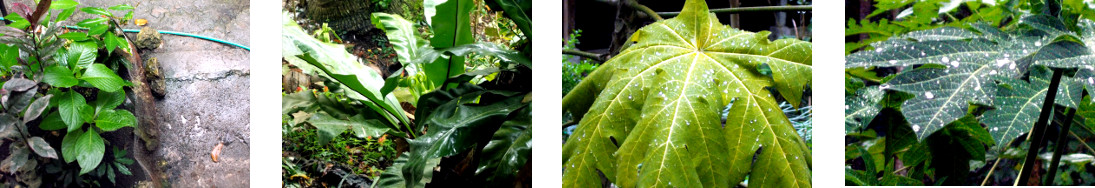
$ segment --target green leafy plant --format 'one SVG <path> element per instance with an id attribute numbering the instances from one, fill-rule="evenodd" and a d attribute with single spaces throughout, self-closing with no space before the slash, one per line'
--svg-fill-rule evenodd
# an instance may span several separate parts
<path id="1" fill-rule="evenodd" d="M 578 128 L 563 146 L 564 187 L 601 187 L 600 173 L 620 187 L 670 186 L 693 187 L 728 187 L 743 181 L 747 175 L 751 186 L 772 187 L 810 187 L 810 151 L 779 106 L 776 94 L 795 106 L 800 105 L 804 88 L 811 83 L 811 43 L 790 39 L 768 41 L 768 32 L 755 33 L 742 31 L 723 25 L 709 13 L 706 3 L 700 0 L 688 0 L 678 17 L 656 22 L 644 27 L 631 36 L 633 44 L 602 65 L 563 98 L 564 113 L 570 113 L 580 120 Z M 729 116 L 724 125 L 720 120 L 719 113 L 730 104 Z"/>
<path id="2" fill-rule="evenodd" d="M 18 173 L 18 181 L 34 188 L 42 183 L 36 166 L 57 163 L 46 159 L 63 159 L 65 165 L 76 161 L 80 169 L 76 176 L 85 174 L 97 169 L 95 177 L 107 177 L 114 182 L 114 169 L 125 174 L 130 174 L 126 168 L 113 163 L 102 163 L 106 145 L 100 134 L 118 130 L 125 127 L 137 127 L 136 117 L 127 110 L 118 108 L 125 99 L 124 87 L 131 84 L 117 75 L 110 66 L 116 67 L 124 64 L 119 57 L 123 54 L 113 53 L 116 49 L 125 52 L 130 51 L 128 43 L 120 34 L 119 19 L 127 20 L 132 18 L 132 6 L 118 5 L 108 9 L 129 12 L 123 17 L 117 17 L 105 9 L 93 7 L 80 8 L 82 12 L 104 16 L 84 20 L 77 24 L 87 31 L 61 33 L 62 23 L 75 12 L 78 3 L 72 0 L 46 1 L 38 3 L 39 9 L 28 19 L 17 14 L 6 15 L 4 19 L 14 21 L 0 29 L 0 41 L 5 42 L 0 48 L 0 78 L 4 78 L 3 100 L 5 113 L 0 113 L 0 128 L 7 131 L 3 136 L 18 141 L 11 145 L 11 154 L 0 164 L 9 173 Z M 46 137 L 30 135 L 43 131 L 59 131 L 63 134 L 59 153 Z M 29 156 L 30 151 L 34 151 L 39 157 Z M 60 10 L 56 15 L 51 10 Z M 94 96 L 93 100 L 88 100 L 88 96 Z"/>
<path id="3" fill-rule="evenodd" d="M 562 94 L 564 95 L 572 90 L 583 78 L 596 69 L 598 65 L 591 60 L 582 58 L 579 62 L 571 62 L 571 59 L 575 56 L 563 54 L 562 86 L 563 87 Z M 581 30 L 576 30 L 570 34 L 570 38 L 566 40 L 566 43 L 563 47 L 563 49 L 574 49 L 579 42 L 578 38 L 581 37 Z"/>
<path id="4" fill-rule="evenodd" d="M 847 77 L 848 83 L 860 83 L 847 88 L 846 134 L 865 143 L 847 150 L 869 150 L 849 154 L 854 165 L 859 157 L 867 169 L 846 169 L 848 183 L 860 185 L 955 184 L 964 183 L 975 163 L 985 166 L 988 160 L 995 159 L 985 181 L 990 177 L 1002 159 L 1017 160 L 1025 158 L 1016 184 L 1026 185 L 1043 139 L 1052 137 L 1044 132 L 1050 118 L 1062 118 L 1054 144 L 1058 149 L 1049 155 L 1060 156 L 1072 123 L 1072 116 L 1050 117 L 1050 113 L 1073 114 L 1087 110 L 1083 104 L 1091 101 L 1082 97 L 1093 92 L 1091 48 L 1095 29 L 1095 21 L 1060 15 L 1037 14 L 1019 17 L 1014 24 L 1000 27 L 989 21 L 911 32 L 871 44 L 874 50 L 865 50 L 846 56 L 848 70 L 898 70 L 896 74 L 875 80 Z M 894 165 L 899 163 L 909 171 L 902 175 L 895 175 Z M 1052 162 L 1048 175 L 1053 178 L 1057 168 L 1056 162 Z M 1013 152 L 1026 151 L 1024 156 L 1008 155 Z M 882 136 L 870 127 L 876 127 L 887 135 Z M 1080 114 L 1090 121 L 1090 114 Z M 878 182 L 879 172 L 884 181 Z M 1079 129 L 1089 133 L 1091 128 Z M 922 182 L 921 176 L 931 179 Z M 881 148 L 870 152 L 873 147 Z"/>
<path id="5" fill-rule="evenodd" d="M 474 41 L 468 20 L 473 0 L 450 0 L 427 5 L 424 9 L 437 14 L 429 15 L 432 36 L 428 40 L 420 37 L 413 24 L 400 16 L 381 13 L 372 13 L 373 24 L 384 30 L 399 60 L 407 74 L 393 74 L 386 79 L 364 66 L 336 44 L 323 43 L 307 36 L 294 21 L 286 21 L 283 42 L 287 46 L 283 54 L 285 60 L 308 74 L 320 75 L 332 82 L 331 93 L 316 93 L 300 92 L 283 95 L 283 109 L 285 122 L 291 125 L 309 125 L 316 128 L 321 143 L 345 132 L 351 132 L 357 137 L 376 137 L 386 134 L 408 142 L 408 147 L 379 178 L 374 186 L 395 187 L 422 187 L 434 180 L 434 168 L 449 168 L 465 178 L 442 178 L 438 181 L 464 181 L 496 186 L 512 185 L 519 182 L 518 172 L 531 171 L 531 89 L 529 80 L 531 63 L 529 51 L 516 51 L 502 45 Z M 531 1 L 494 1 L 507 11 L 507 17 L 523 28 L 530 28 Z M 488 56 L 499 59 L 499 66 L 466 70 L 468 55 Z M 401 89 L 411 88 L 414 92 L 410 101 L 395 98 L 395 92 Z M 504 80 L 484 81 L 484 77 L 492 76 L 509 78 Z M 407 101 L 417 110 L 403 111 Z M 454 168 L 457 163 L 466 168 Z M 447 177 L 454 173 L 441 173 Z"/>

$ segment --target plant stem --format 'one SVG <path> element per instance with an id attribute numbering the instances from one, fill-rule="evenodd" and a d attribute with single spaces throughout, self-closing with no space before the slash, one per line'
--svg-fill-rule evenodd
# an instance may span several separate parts
<path id="1" fill-rule="evenodd" d="M 604 54 L 599 54 L 590 52 L 578 51 L 580 50 L 563 49 L 562 52 L 564 54 L 573 55 L 593 60 L 601 62 L 605 62 Z"/>
<path id="2" fill-rule="evenodd" d="M 981 186 L 985 186 L 993 173 L 995 169 L 999 163 L 1001 159 L 1002 158 L 998 156 L 992 167 L 991 167 L 989 172 L 986 175 L 986 176 L 980 185 Z"/>
<path id="3" fill-rule="evenodd" d="M 1095 149 L 1091 148 L 1088 144 L 1084 142 L 1082 138 L 1081 138 L 1073 132 L 1069 130 L 1069 134 L 1074 137 L 1081 142 L 1078 142 L 1092 154 L 1095 155 Z"/>
<path id="4" fill-rule="evenodd" d="M 1075 116 L 1078 110 L 1069 108 L 1065 120 L 1061 123 L 1064 125 L 1059 125 L 1060 130 L 1058 135 L 1057 140 L 1054 144 L 1056 145 L 1050 165 L 1050 169 L 1043 185 L 1053 185 L 1053 181 L 1057 171 L 1061 156 L 1067 146 L 1066 140 L 1068 132 L 1070 131 L 1070 127 L 1073 123 L 1072 124 L 1072 120 Z M 1082 98 L 1087 94 L 1084 94 L 1080 97 Z"/>
<path id="5" fill-rule="evenodd" d="M 787 5 L 785 6 L 765 6 L 749 7 L 727 8 L 722 8 L 710 9 L 711 12 L 716 13 L 730 13 L 753 12 L 763 12 L 786 11 L 812 11 L 812 5 Z M 657 12 L 658 15 L 667 17 L 671 16 L 675 16 L 681 13 L 679 12 Z"/>
<path id="6" fill-rule="evenodd" d="M 659 14 L 648 7 L 638 3 L 634 0 L 627 0 L 627 4 L 631 7 L 643 12 L 645 14 L 659 21 L 664 19 Z"/>
<path id="7" fill-rule="evenodd" d="M 1021 171 L 1017 180 L 1017 185 L 1027 185 L 1032 168 L 1034 168 L 1034 161 L 1037 160 L 1037 153 L 1039 150 L 1046 126 L 1053 111 L 1053 107 L 1059 85 L 1064 71 L 1053 69 L 1053 76 L 1041 109 L 1039 118 L 1035 124 L 1033 132 L 1031 132 L 1033 138 L 1030 140 L 1030 145 Z"/>

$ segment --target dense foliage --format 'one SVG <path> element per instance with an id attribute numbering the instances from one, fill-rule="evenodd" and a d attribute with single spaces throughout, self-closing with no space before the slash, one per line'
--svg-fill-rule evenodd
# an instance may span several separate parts
<path id="1" fill-rule="evenodd" d="M 749 176 L 749 185 L 764 187 L 810 187 L 810 150 L 779 106 L 778 97 L 797 107 L 811 79 L 811 43 L 792 39 L 768 40 L 768 32 L 752 33 L 724 26 L 709 11 L 703 0 L 688 0 L 679 16 L 646 25 L 630 37 L 633 44 L 595 70 L 563 98 L 563 110 L 579 120 L 579 126 L 563 146 L 564 172 L 563 187 L 591 187 L 602 186 L 601 174 L 620 187 L 674 186 L 689 187 L 727 187 L 737 184 Z M 729 105 L 729 115 L 724 122 L 720 121 L 720 113 Z"/>
<path id="2" fill-rule="evenodd" d="M 317 143 L 326 144 L 347 132 L 361 138 L 387 138 L 397 140 L 397 159 L 388 159 L 392 165 L 374 179 L 372 186 L 395 187 L 423 187 L 428 185 L 475 184 L 498 187 L 529 184 L 531 171 L 531 62 L 530 1 L 497 0 L 484 2 L 513 23 L 522 34 L 481 37 L 509 37 L 514 42 L 501 44 L 477 40 L 472 31 L 471 16 L 477 2 L 470 0 L 449 0 L 426 4 L 424 8 L 431 35 L 420 35 L 415 23 L 398 15 L 382 13 L 371 13 L 372 24 L 383 31 L 402 66 L 395 74 L 385 77 L 360 62 L 341 45 L 318 40 L 309 36 L 292 19 L 286 19 L 283 37 L 283 58 L 288 64 L 304 73 L 322 77 L 328 92 L 296 92 L 283 95 L 284 128 L 306 125 L 316 128 Z M 295 166 L 283 164 L 290 173 L 298 171 Z"/>
<path id="3" fill-rule="evenodd" d="M 1010 185 L 1025 177 L 1054 176 L 1057 162 L 1065 151 L 1073 158 L 1095 154 L 1086 140 L 1092 137 L 1092 124 L 1072 120 L 1075 111 L 1090 112 L 1091 99 L 1082 97 L 1091 94 L 1095 85 L 1091 44 L 1095 44 L 1095 21 L 1078 19 L 1070 6 L 1052 3 L 1005 1 L 981 10 L 1016 9 L 1015 13 L 991 18 L 973 16 L 948 24 L 929 22 L 937 28 L 909 32 L 872 43 L 870 48 L 847 56 L 845 131 L 851 143 L 846 147 L 846 177 L 848 184 L 867 185 L 979 184 L 984 185 L 991 181 Z M 1090 162 L 1069 162 L 1065 159 L 1064 171 L 1053 179 L 1032 179 L 1030 184 L 1090 184 L 1095 182 L 1089 175 Z M 1091 114 L 1079 113 L 1079 118 L 1091 120 Z M 934 11 L 928 11 L 924 17 L 940 16 Z M 1047 131 L 1042 131 L 1047 124 L 1057 125 Z M 1040 151 L 1042 142 L 1052 146 Z M 1020 177 L 1018 170 L 1029 173 Z M 922 5 L 912 5 L 914 12 Z"/>
<path id="4" fill-rule="evenodd" d="M 103 186 L 98 180 L 108 180 L 113 183 L 117 174 L 131 175 L 128 166 L 135 162 L 125 157 L 126 151 L 114 148 L 112 157 L 104 157 L 107 153 L 107 143 L 100 134 L 137 126 L 137 119 L 131 112 L 120 107 L 126 97 L 124 87 L 131 85 L 114 72 L 119 66 L 128 66 L 123 57 L 131 51 L 129 43 L 121 33 L 119 23 L 125 23 L 132 18 L 133 7 L 125 4 L 107 8 L 85 7 L 78 10 L 96 16 L 78 23 L 81 31 L 64 32 L 63 23 L 76 12 L 78 3 L 72 0 L 44 1 L 37 4 L 38 9 L 28 15 L 10 14 L 3 18 L 12 22 L 0 29 L 0 80 L 3 84 L 0 94 L 3 107 L 0 113 L 0 133 L 9 147 L 7 156 L 0 164 L 0 170 L 14 175 L 12 185 L 21 185 L 36 187 L 45 185 L 56 186 L 94 185 Z M 42 181 L 45 173 L 64 181 Z M 127 12 L 122 16 L 117 16 L 109 10 Z M 94 178 L 83 176 L 90 173 Z"/>

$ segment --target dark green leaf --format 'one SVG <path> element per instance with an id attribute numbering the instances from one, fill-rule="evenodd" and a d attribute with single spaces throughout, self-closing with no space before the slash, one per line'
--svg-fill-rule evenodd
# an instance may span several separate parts
<path id="1" fill-rule="evenodd" d="M 95 107 L 101 110 L 96 111 L 100 111 L 103 109 L 113 109 L 117 107 L 123 103 L 125 99 L 125 90 L 120 90 L 116 92 L 107 92 L 99 89 L 96 100 L 94 103 Z"/>
<path id="2" fill-rule="evenodd" d="M 68 49 L 67 57 L 65 64 L 69 66 L 70 70 L 86 69 L 89 66 L 94 63 L 94 62 L 97 57 L 97 45 L 93 42 L 81 42 L 77 43 L 73 43 Z"/>
<path id="3" fill-rule="evenodd" d="M 849 133 L 856 132 L 870 123 L 882 108 L 879 102 L 882 99 L 885 92 L 878 88 L 872 86 L 857 91 L 856 94 L 846 96 L 845 114 L 845 133 Z"/>
<path id="4" fill-rule="evenodd" d="M 1029 132 L 1038 118 L 1049 87 L 1052 73 L 1049 69 L 1042 67 L 1034 67 L 1029 76 L 1030 82 L 1009 78 L 998 79 L 1001 84 L 1008 87 L 1000 87 L 993 104 L 996 109 L 988 111 L 983 115 L 982 120 L 991 134 L 998 151 L 1002 151 L 1014 139 Z M 1068 79 L 1063 78 L 1057 92 L 1056 104 L 1076 107 L 1075 102 L 1079 99 L 1072 99 L 1068 96 L 1080 96 L 1080 86 Z"/>
<path id="5" fill-rule="evenodd" d="M 430 3 L 424 3 L 426 12 L 432 12 L 436 15 L 426 15 L 434 32 L 434 36 L 430 41 L 430 45 L 440 49 L 453 47 L 461 45 L 474 43 L 475 40 L 471 31 L 470 21 L 471 11 L 475 5 L 472 1 L 462 0 L 447 0 Z M 424 62 L 423 71 L 426 71 L 427 77 L 433 84 L 439 86 L 450 77 L 464 73 L 465 57 L 451 57 L 449 58 L 436 59 L 431 62 Z"/>
<path id="6" fill-rule="evenodd" d="M 366 137 L 378 137 L 382 135 L 390 129 L 386 127 L 378 121 L 374 120 L 367 120 L 361 115 L 354 116 L 348 119 L 340 119 L 330 116 L 325 112 L 321 112 L 313 115 L 307 122 L 318 129 L 318 140 L 321 145 L 325 144 L 333 138 L 337 137 L 348 129 L 354 130 L 356 136 L 363 138 Z"/>
<path id="7" fill-rule="evenodd" d="M 476 169 L 476 176 L 479 181 L 487 183 L 485 187 L 499 187 L 512 186 L 517 175 L 523 166 L 531 160 L 532 154 L 532 126 L 531 109 L 527 107 L 517 112 L 514 118 L 506 121 L 502 125 L 493 135 L 491 141 L 484 146 L 481 154 L 479 165 Z"/>
<path id="8" fill-rule="evenodd" d="M 403 153 L 395 160 L 393 162 L 392 166 L 388 167 L 380 176 L 376 183 L 380 187 L 398 188 L 405 187 L 409 188 L 413 187 L 418 188 L 425 187 L 425 184 L 430 182 L 432 179 L 433 168 L 437 166 L 440 162 L 441 158 L 428 159 L 425 164 L 419 165 L 424 168 L 412 169 L 408 169 L 407 163 L 408 163 L 407 153 Z M 404 172 L 410 170 L 412 170 L 424 175 L 424 177 L 409 184 L 407 183 Z"/>
<path id="9" fill-rule="evenodd" d="M 79 83 L 79 80 L 75 77 L 73 72 L 69 70 L 66 66 L 55 65 L 46 68 L 42 82 L 49 84 L 52 86 L 57 87 L 66 88 L 74 86 Z"/>
<path id="10" fill-rule="evenodd" d="M 82 111 L 88 111 L 91 107 L 86 104 L 86 99 L 79 93 L 70 90 L 59 97 L 58 106 L 58 110 L 61 116 L 61 118 L 68 126 L 68 131 L 71 132 L 80 128 L 86 120 L 83 118 Z"/>
<path id="11" fill-rule="evenodd" d="M 65 129 L 68 127 L 65 123 L 61 118 L 60 113 L 55 112 L 47 115 L 43 121 L 39 123 L 40 130 L 41 129 L 47 131 L 60 130 Z"/>
<path id="12" fill-rule="evenodd" d="M 77 160 L 77 155 L 78 157 L 80 151 L 77 147 L 77 141 L 82 138 L 85 133 L 82 129 L 76 129 L 76 130 L 68 132 L 65 136 L 62 141 L 62 146 L 61 148 L 62 156 L 67 164 Z"/>
<path id="13" fill-rule="evenodd" d="M 100 113 L 95 121 L 95 125 L 104 131 L 114 131 L 124 127 L 132 127 L 136 128 L 137 124 L 137 120 L 135 116 L 130 112 L 126 110 L 121 109 L 115 110 L 110 109 L 106 109 Z"/>
<path id="14" fill-rule="evenodd" d="M 102 139 L 96 131 L 89 131 L 80 136 L 75 145 L 77 154 L 76 158 L 81 168 L 80 174 L 84 174 L 93 170 L 99 165 L 105 152 L 105 145 Z"/>

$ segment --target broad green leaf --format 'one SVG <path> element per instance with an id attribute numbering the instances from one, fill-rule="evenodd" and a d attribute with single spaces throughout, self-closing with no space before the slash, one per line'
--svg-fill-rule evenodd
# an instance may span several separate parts
<path id="1" fill-rule="evenodd" d="M 324 43 L 313 38 L 309 35 L 292 19 L 286 18 L 283 24 L 282 46 L 292 46 L 283 48 L 282 54 L 284 59 L 291 64 L 301 69 L 304 73 L 324 76 L 330 80 L 335 80 L 341 83 L 343 88 L 349 88 L 340 92 L 353 99 L 360 100 L 373 111 L 385 113 L 384 117 L 388 120 L 389 124 L 396 125 L 410 121 L 404 113 L 394 95 L 381 95 L 380 88 L 384 85 L 384 81 L 376 71 L 357 61 L 356 57 L 346 51 L 342 45 L 338 44 Z"/>
<path id="2" fill-rule="evenodd" d="M 100 111 L 104 109 L 113 109 L 117 107 L 122 104 L 125 100 L 125 90 L 120 90 L 116 92 L 110 92 L 99 90 L 94 105 L 96 109 L 96 112 Z"/>
<path id="3" fill-rule="evenodd" d="M 104 141 L 97 131 L 89 130 L 89 131 L 80 136 L 76 142 L 75 145 L 76 158 L 81 168 L 80 173 L 81 175 L 89 172 L 97 167 L 101 162 L 105 152 L 105 146 Z"/>
<path id="4" fill-rule="evenodd" d="M 399 62 L 405 66 L 410 66 L 414 59 L 420 56 L 419 50 L 426 46 L 427 41 L 418 37 L 416 28 L 414 24 L 402 18 L 401 16 L 378 12 L 372 14 L 371 21 L 378 28 L 384 31 L 392 47 L 397 54 Z M 415 69 L 408 69 L 412 75 L 418 71 L 416 67 Z"/>
<path id="5" fill-rule="evenodd" d="M 532 127 L 531 108 L 524 108 L 523 110 L 516 112 L 518 116 L 505 122 L 493 135 L 490 142 L 485 145 L 480 160 L 479 165 L 476 169 L 476 177 L 482 182 L 487 182 L 486 187 L 499 187 L 512 186 L 512 183 L 523 166 L 531 160 L 532 154 Z"/>
<path id="6" fill-rule="evenodd" d="M 868 125 L 874 118 L 882 108 L 882 107 L 879 103 L 882 99 L 885 92 L 877 87 L 872 86 L 859 90 L 853 95 L 846 95 L 845 114 L 845 134 L 850 133 L 857 132 Z"/>
<path id="7" fill-rule="evenodd" d="M 46 158 L 56 159 L 58 158 L 56 150 L 49 145 L 43 138 L 35 136 L 27 140 L 28 143 L 31 149 L 40 156 Z"/>
<path id="8" fill-rule="evenodd" d="M 23 122 L 26 123 L 38 118 L 42 113 L 49 106 L 49 102 L 52 96 L 53 95 L 48 95 L 35 99 L 35 101 L 30 104 L 24 112 L 23 118 Z"/>
<path id="9" fill-rule="evenodd" d="M 54 10 L 75 8 L 79 3 L 73 0 L 59 0 L 55 1 L 52 1 L 50 5 L 50 9 Z"/>
<path id="10" fill-rule="evenodd" d="M 8 15 L 3 18 L 6 20 L 11 21 L 11 23 L 5 26 L 15 28 L 22 30 L 30 26 L 30 22 L 18 14 L 14 13 L 9 13 Z"/>
<path id="11" fill-rule="evenodd" d="M 282 100 L 282 111 L 280 112 L 286 113 L 290 113 L 295 111 L 296 109 L 305 108 L 312 105 L 316 100 L 315 95 L 311 92 L 304 91 L 306 92 L 299 92 L 288 94 L 283 95 Z"/>
<path id="12" fill-rule="evenodd" d="M 83 129 L 76 129 L 76 130 L 68 132 L 64 137 L 62 141 L 61 153 L 63 158 L 66 163 L 70 163 L 77 160 L 78 153 L 77 146 L 77 142 L 84 134 Z"/>
<path id="13" fill-rule="evenodd" d="M 425 18 L 433 21 L 430 23 L 434 35 L 430 40 L 430 45 L 437 49 L 448 48 L 475 42 L 471 29 L 470 21 L 471 11 L 475 5 L 472 0 L 447 0 L 442 2 L 438 1 L 435 7 L 427 7 L 427 9 L 432 8 L 436 11 L 436 15 Z M 422 68 L 428 78 L 434 85 L 441 86 L 449 77 L 462 74 L 464 70 L 465 57 L 451 57 L 433 60 L 432 62 L 425 62 Z"/>
<path id="14" fill-rule="evenodd" d="M 97 88 L 109 92 L 116 92 L 126 85 L 126 83 L 123 79 L 113 72 L 113 70 L 107 67 L 103 64 L 92 64 L 83 74 L 79 79 L 86 81 Z"/>
<path id="15" fill-rule="evenodd" d="M 481 55 L 487 55 L 497 57 L 502 62 L 519 64 L 531 67 L 531 59 L 517 51 L 511 50 L 499 45 L 491 43 L 471 43 L 448 48 L 433 50 L 424 50 L 419 58 L 416 62 L 428 62 L 442 57 L 463 56 L 473 53 Z"/>
<path id="16" fill-rule="evenodd" d="M 506 17 L 513 21 L 516 26 L 520 29 L 525 36 L 532 36 L 531 22 L 532 23 L 531 17 L 532 15 L 532 0 L 494 0 L 492 1 L 486 1 L 487 5 L 494 8 L 496 10 L 502 10 Z"/>
<path id="17" fill-rule="evenodd" d="M 81 32 L 70 32 L 63 34 L 56 37 L 75 41 L 80 41 L 87 40 L 88 36 L 87 37 L 87 33 Z"/>
<path id="18" fill-rule="evenodd" d="M 1007 85 L 999 90 L 992 104 L 996 108 L 985 113 L 981 120 L 985 125 L 997 145 L 993 148 L 1002 151 L 1014 139 L 1030 131 L 1038 117 L 1043 105 L 1050 83 L 1052 72 L 1046 68 L 1036 67 L 1032 71 L 1028 82 L 1016 79 L 999 79 L 1002 85 Z M 1066 106 L 1076 106 L 1074 102 L 1080 99 L 1071 99 L 1069 95 L 1079 96 L 1079 85 L 1068 79 L 1063 79 L 1058 89 L 1055 103 Z"/>
<path id="19" fill-rule="evenodd" d="M 121 4 L 119 5 L 113 6 L 108 8 L 108 9 L 113 10 L 121 11 L 132 10 L 136 8 L 132 6 L 127 4 Z"/>
<path id="20" fill-rule="evenodd" d="M 563 147 L 564 170 L 563 187 L 593 187 L 601 185 L 599 171 L 620 187 L 674 186 L 679 187 L 728 187 L 743 181 L 749 175 L 749 185 L 764 187 L 810 187 L 810 151 L 779 107 L 774 95 L 767 88 L 773 88 L 796 107 L 804 89 L 811 81 L 811 43 L 790 39 L 768 41 L 768 32 L 754 33 L 737 30 L 721 24 L 709 11 L 704 1 L 688 0 L 679 16 L 647 25 L 631 36 L 636 42 L 593 72 L 563 99 L 563 109 L 580 119 L 579 126 Z M 731 103 L 725 127 L 720 121 L 719 112 Z M 756 68 L 765 65 L 771 68 L 771 76 L 760 74 Z"/>
<path id="21" fill-rule="evenodd" d="M 404 179 L 409 182 L 419 182 L 430 175 L 424 174 L 418 169 L 431 168 L 431 160 L 436 158 L 453 156 L 473 148 L 477 145 L 479 139 L 492 135 L 491 130 L 495 130 L 505 122 L 511 113 L 526 107 L 522 101 L 526 95 L 512 92 L 490 91 L 465 83 L 459 87 L 446 91 L 440 90 L 423 95 L 419 105 L 423 111 L 433 111 L 416 117 L 421 118 L 419 126 L 429 127 L 428 132 L 416 138 L 409 140 L 410 150 L 407 163 L 403 170 Z"/>
<path id="22" fill-rule="evenodd" d="M 65 88 L 74 86 L 79 83 L 79 80 L 75 77 L 73 72 L 69 70 L 66 66 L 54 65 L 46 68 L 42 82 L 49 84 L 55 87 L 60 87 Z"/>
<path id="23" fill-rule="evenodd" d="M 103 131 L 114 131 L 124 127 L 137 127 L 137 120 L 135 116 L 130 112 L 126 110 L 119 109 L 117 110 L 107 109 L 99 113 L 95 121 L 95 125 Z"/>
<path id="24" fill-rule="evenodd" d="M 103 25 L 109 20 L 108 18 L 98 17 L 92 17 L 94 18 L 89 18 L 81 21 L 77 23 L 77 26 L 87 28 L 97 27 L 99 25 Z"/>
<path id="25" fill-rule="evenodd" d="M 93 42 L 78 42 L 80 43 L 75 43 L 68 48 L 67 58 L 65 62 L 66 65 L 69 66 L 70 70 L 85 69 L 93 63 L 97 57 L 97 45 Z"/>
<path id="26" fill-rule="evenodd" d="M 436 158 L 428 160 L 423 166 L 423 168 L 415 169 L 408 169 L 407 164 L 408 162 L 407 153 L 403 153 L 398 158 L 393 161 L 392 165 L 385 170 L 376 181 L 376 186 L 381 187 L 397 188 L 404 187 L 412 187 L 419 188 L 423 187 L 432 180 L 433 168 L 440 164 L 441 158 Z M 415 181 L 409 184 L 407 183 L 403 173 L 405 170 L 414 170 L 425 176 L 417 181 Z"/>
<path id="27" fill-rule="evenodd" d="M 40 129 L 48 131 L 67 129 L 67 125 L 65 123 L 61 118 L 60 113 L 58 113 L 54 112 L 47 115 L 39 124 Z"/>
<path id="28" fill-rule="evenodd" d="M 69 9 L 65 9 L 60 12 L 55 20 L 55 22 L 60 22 L 68 20 L 73 13 L 75 12 L 75 8 L 67 8 Z"/>
<path id="29" fill-rule="evenodd" d="M 85 7 L 80 10 L 86 13 L 100 15 L 104 16 L 113 17 L 113 14 L 101 8 L 95 7 Z"/>
<path id="30" fill-rule="evenodd" d="M 104 50 L 108 52 L 108 54 L 112 53 L 112 51 L 119 46 L 118 41 L 119 36 L 118 38 L 116 35 L 112 34 L 105 34 L 102 39 L 104 44 Z"/>
<path id="31" fill-rule="evenodd" d="M 307 122 L 317 128 L 318 134 L 318 140 L 321 145 L 326 143 L 333 138 L 337 137 L 342 133 L 349 129 L 354 131 L 355 136 L 363 138 L 366 137 L 379 137 L 391 129 L 386 127 L 377 120 L 366 120 L 362 115 L 358 115 L 351 117 L 348 119 L 339 119 L 324 112 L 320 112 L 313 115 Z"/>
<path id="32" fill-rule="evenodd" d="M 92 110 L 90 106 L 86 104 L 86 99 L 79 93 L 71 90 L 59 96 L 58 103 L 58 110 L 64 123 L 68 125 L 68 131 L 70 132 L 80 128 L 86 120 L 83 117 L 83 111 L 88 111 Z"/>

